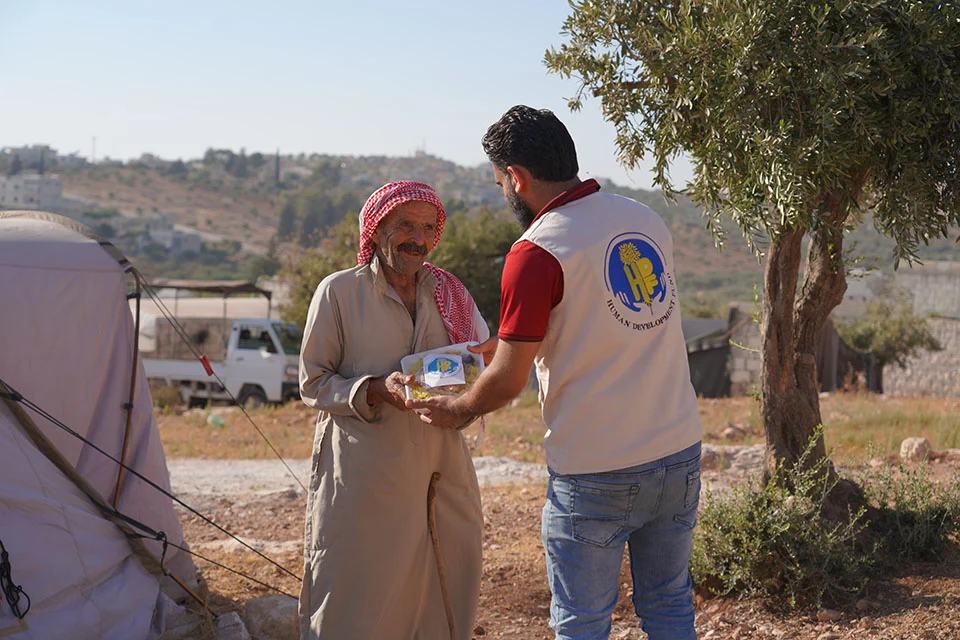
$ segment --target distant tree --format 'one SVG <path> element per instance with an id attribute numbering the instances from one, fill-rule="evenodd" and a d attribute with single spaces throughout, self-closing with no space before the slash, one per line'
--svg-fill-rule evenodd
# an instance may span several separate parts
<path id="1" fill-rule="evenodd" d="M 240 154 L 235 156 L 228 171 L 231 175 L 237 178 L 246 178 L 248 175 L 248 160 L 244 150 L 241 150 Z"/>
<path id="2" fill-rule="evenodd" d="M 311 177 L 311 181 L 315 187 L 326 189 L 332 189 L 338 186 L 340 182 L 341 171 L 339 162 L 335 159 L 329 159 L 323 161 L 315 168 Z"/>
<path id="3" fill-rule="evenodd" d="M 212 148 L 207 148 L 205 152 L 202 160 L 202 164 L 209 167 L 218 164 L 218 160 L 216 151 Z"/>
<path id="4" fill-rule="evenodd" d="M 279 278 L 289 287 L 289 302 L 281 307 L 281 316 L 285 321 L 294 322 L 303 329 L 305 323 L 307 311 L 314 292 L 321 280 L 333 273 L 356 265 L 356 255 L 359 244 L 359 228 L 354 219 L 345 218 L 339 223 L 328 230 L 316 250 L 301 250 L 285 258 L 278 274 Z"/>
<path id="5" fill-rule="evenodd" d="M 10 167 L 8 171 L 8 176 L 14 176 L 19 174 L 23 171 L 23 167 L 21 159 L 19 154 L 14 154 Z"/>
<path id="6" fill-rule="evenodd" d="M 259 152 L 255 152 L 249 156 L 248 162 L 251 169 L 255 170 L 260 168 L 266 164 L 266 159 L 263 154 Z"/>
<path id="7" fill-rule="evenodd" d="M 256 282 L 261 276 L 272 276 L 276 274 L 281 267 L 281 263 L 277 256 L 276 247 L 276 236 L 272 236 L 268 242 L 268 249 L 266 254 L 262 256 L 255 256 L 248 258 L 240 272 L 242 279 Z"/>
<path id="8" fill-rule="evenodd" d="M 169 165 L 166 171 L 167 174 L 174 177 L 181 178 L 185 177 L 188 173 L 187 167 L 181 159 L 177 159 Z"/>
<path id="9" fill-rule="evenodd" d="M 299 244 L 304 247 L 315 247 L 320 241 L 323 230 L 323 216 L 326 211 L 322 200 L 302 194 L 297 203 L 297 216 L 300 222 L 299 237 Z"/>
<path id="10" fill-rule="evenodd" d="M 428 257 L 429 261 L 451 272 L 463 281 L 493 331 L 499 324 L 500 284 L 503 266 L 503 258 L 521 232 L 520 225 L 511 217 L 484 209 L 472 217 L 462 214 L 448 216 L 441 242 Z"/>
<path id="11" fill-rule="evenodd" d="M 345 190 L 341 190 L 334 202 L 334 208 L 337 214 L 341 217 L 352 215 L 356 219 L 365 201 L 364 195 L 359 194 L 355 189 L 349 189 Z"/>
<path id="12" fill-rule="evenodd" d="M 277 238 L 281 241 L 291 240 L 293 238 L 297 228 L 297 211 L 295 203 L 290 197 L 285 197 L 280 210 L 277 233 Z"/>
<path id="13" fill-rule="evenodd" d="M 653 155 L 656 185 L 672 191 L 668 163 L 683 152 L 694 162 L 694 178 L 687 191 L 703 208 L 712 229 L 730 220 L 766 262 L 762 304 L 760 413 L 766 436 L 769 471 L 780 461 L 793 468 L 821 422 L 815 352 L 822 327 L 846 290 L 843 238 L 871 208 L 877 229 L 895 240 L 897 258 L 909 260 L 928 238 L 945 236 L 950 226 L 960 224 L 960 178 L 957 164 L 960 130 L 960 4 L 919 0 L 850 0 L 818 3 L 807 0 L 746 0 L 730 2 L 580 0 L 563 26 L 569 42 L 545 55 L 551 71 L 581 79 L 581 91 L 571 106 L 579 109 L 584 93 L 600 99 L 604 117 L 616 127 L 620 159 L 633 168 L 647 152 Z M 853 495 L 850 484 L 841 482 L 829 502 L 842 508 Z M 821 434 L 806 465 L 826 456 Z M 802 282 L 798 288 L 804 240 L 809 235 Z"/>
<path id="14" fill-rule="evenodd" d="M 691 295 L 681 296 L 681 313 L 684 318 L 721 319 L 726 318 L 729 313 L 728 307 L 715 296 L 698 292 Z"/>
<path id="15" fill-rule="evenodd" d="M 109 224 L 105 223 L 101 223 L 96 227 L 95 232 L 100 237 L 107 239 L 113 238 L 115 235 L 115 231 L 113 227 Z"/>
<path id="16" fill-rule="evenodd" d="M 903 369 L 907 360 L 922 350 L 940 351 L 942 347 L 929 330 L 926 319 L 914 315 L 911 299 L 904 290 L 897 288 L 886 288 L 881 295 L 868 303 L 864 315 L 851 321 L 836 320 L 835 325 L 838 333 L 843 340 L 855 348 L 874 353 L 877 360 L 877 373 L 881 392 L 883 379 L 882 375 L 883 367 L 888 364 L 896 364 Z"/>
<path id="17" fill-rule="evenodd" d="M 313 186 L 298 193 L 296 200 L 297 217 L 300 221 L 300 231 L 299 235 L 300 243 L 306 246 L 315 246 L 319 239 L 314 235 L 319 231 L 323 231 L 341 221 L 347 212 L 337 206 L 333 198 L 332 191 Z"/>
<path id="18" fill-rule="evenodd" d="M 120 213 L 117 207 L 105 207 L 103 208 L 89 210 L 84 213 L 84 216 L 90 219 L 97 220 L 106 220 L 120 216 Z"/>

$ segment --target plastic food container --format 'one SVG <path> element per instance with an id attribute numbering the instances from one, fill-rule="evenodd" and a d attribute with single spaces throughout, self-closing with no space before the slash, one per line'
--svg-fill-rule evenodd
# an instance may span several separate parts
<path id="1" fill-rule="evenodd" d="M 417 376 L 412 385 L 406 385 L 406 397 L 420 399 L 442 395 L 458 396 L 465 392 L 477 378 L 484 367 L 483 355 L 472 353 L 467 348 L 468 344 L 476 346 L 477 342 L 465 342 L 409 355 L 401 359 L 401 369 L 405 374 Z"/>

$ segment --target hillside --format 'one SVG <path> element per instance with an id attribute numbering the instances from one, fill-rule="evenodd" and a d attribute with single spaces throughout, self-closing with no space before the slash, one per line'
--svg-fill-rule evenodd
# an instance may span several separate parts
<path id="1" fill-rule="evenodd" d="M 410 157 L 301 155 L 276 157 L 210 149 L 202 160 L 168 162 L 144 155 L 150 162 L 90 166 L 61 172 L 65 194 L 85 199 L 96 207 L 114 207 L 127 216 L 161 213 L 174 215 L 178 224 L 204 234 L 205 240 L 221 239 L 241 243 L 239 253 L 232 258 L 238 266 L 245 257 L 266 255 L 271 249 L 282 258 L 286 242 L 297 241 L 311 247 L 325 228 L 348 215 L 355 215 L 368 194 L 387 181 L 408 178 L 433 184 L 453 215 L 468 214 L 483 207 L 502 212 L 507 210 L 488 166 L 466 167 L 422 153 Z M 603 180 L 605 190 L 637 199 L 660 212 L 671 228 L 681 289 L 689 296 L 692 292 L 714 300 L 753 299 L 753 285 L 761 280 L 762 268 L 748 251 L 738 229 L 730 228 L 724 250 L 716 249 L 696 206 L 684 199 L 668 204 L 660 193 L 626 188 Z M 876 232 L 868 220 L 851 238 L 857 253 L 886 271 L 892 271 L 892 243 Z M 921 259 L 938 260 L 955 258 L 957 246 L 954 241 L 935 241 L 920 251 Z M 264 264 L 261 260 L 233 270 L 249 278 Z M 166 275 L 173 262 L 155 264 L 156 275 Z M 183 275 L 184 264 L 178 263 L 178 275 Z"/>
<path id="2" fill-rule="evenodd" d="M 270 238 L 276 230 L 276 217 L 275 210 L 277 193 L 250 180 L 189 178 L 167 174 L 141 166 L 91 166 L 59 173 L 64 185 L 65 195 L 82 199 L 100 208 L 115 207 L 124 214 L 130 216 L 165 213 L 174 215 L 180 224 L 202 232 L 217 234 L 225 239 L 241 241 L 248 252 L 261 254 L 266 252 Z"/>
<path id="3" fill-rule="evenodd" d="M 266 255 L 280 223 L 280 211 L 286 202 L 294 203 L 305 193 L 346 194 L 350 197 L 338 200 L 332 214 L 338 220 L 346 214 L 355 215 L 367 195 L 385 182 L 405 178 L 421 180 L 433 184 L 454 215 L 483 207 L 506 212 L 505 206 L 488 166 L 466 167 L 425 154 L 408 157 L 282 156 L 278 173 L 271 157 L 241 178 L 234 175 L 221 163 L 200 160 L 184 163 L 182 172 L 170 169 L 174 163 L 154 160 L 152 166 L 138 161 L 121 165 L 97 165 L 60 171 L 65 195 L 86 200 L 94 208 L 115 208 L 128 217 L 161 213 L 174 215 L 178 224 L 204 234 L 205 239 L 221 239 L 241 242 L 243 255 Z M 735 235 L 724 252 L 716 251 L 696 209 L 687 201 L 669 206 L 659 193 L 627 189 L 604 180 L 604 189 L 639 199 L 662 214 L 674 232 L 676 256 L 683 288 L 715 292 L 725 297 L 734 290 L 749 297 L 752 283 L 761 271 Z M 279 185 L 273 180 L 277 172 L 281 178 Z"/>

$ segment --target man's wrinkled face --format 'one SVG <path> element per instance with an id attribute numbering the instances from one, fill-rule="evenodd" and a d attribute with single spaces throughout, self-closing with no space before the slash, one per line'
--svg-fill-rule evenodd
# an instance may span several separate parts
<path id="1" fill-rule="evenodd" d="M 511 209 L 524 230 L 530 226 L 536 217 L 536 213 L 521 199 L 514 189 L 513 180 L 509 174 L 499 171 L 495 166 L 493 169 L 496 184 L 502 188 L 505 200 Z"/>
<path id="2" fill-rule="evenodd" d="M 373 236 L 381 262 L 392 271 L 405 275 L 414 275 L 424 263 L 426 255 L 433 249 L 438 217 L 438 210 L 433 204 L 412 200 L 398 206 L 380 222 Z"/>

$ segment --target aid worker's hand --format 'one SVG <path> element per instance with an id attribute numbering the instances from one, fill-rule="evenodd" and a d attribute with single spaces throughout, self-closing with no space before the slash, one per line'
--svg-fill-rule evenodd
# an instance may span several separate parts
<path id="1" fill-rule="evenodd" d="M 485 366 L 490 364 L 495 354 L 499 340 L 495 335 L 484 342 L 477 345 L 467 345 L 468 350 L 474 353 L 482 354 Z"/>
<path id="2" fill-rule="evenodd" d="M 406 399 L 406 407 L 410 409 L 421 410 L 420 419 L 424 422 L 440 428 L 449 429 L 459 429 L 469 425 L 472 416 L 464 415 L 456 410 L 455 404 L 456 398 L 449 396 L 436 396 L 423 399 Z"/>
<path id="3" fill-rule="evenodd" d="M 396 371 L 385 377 L 376 377 L 369 380 L 367 388 L 367 403 L 372 406 L 383 403 L 387 403 L 401 410 L 408 410 L 405 404 L 406 398 L 405 385 L 410 384 L 415 380 L 415 376 Z"/>

